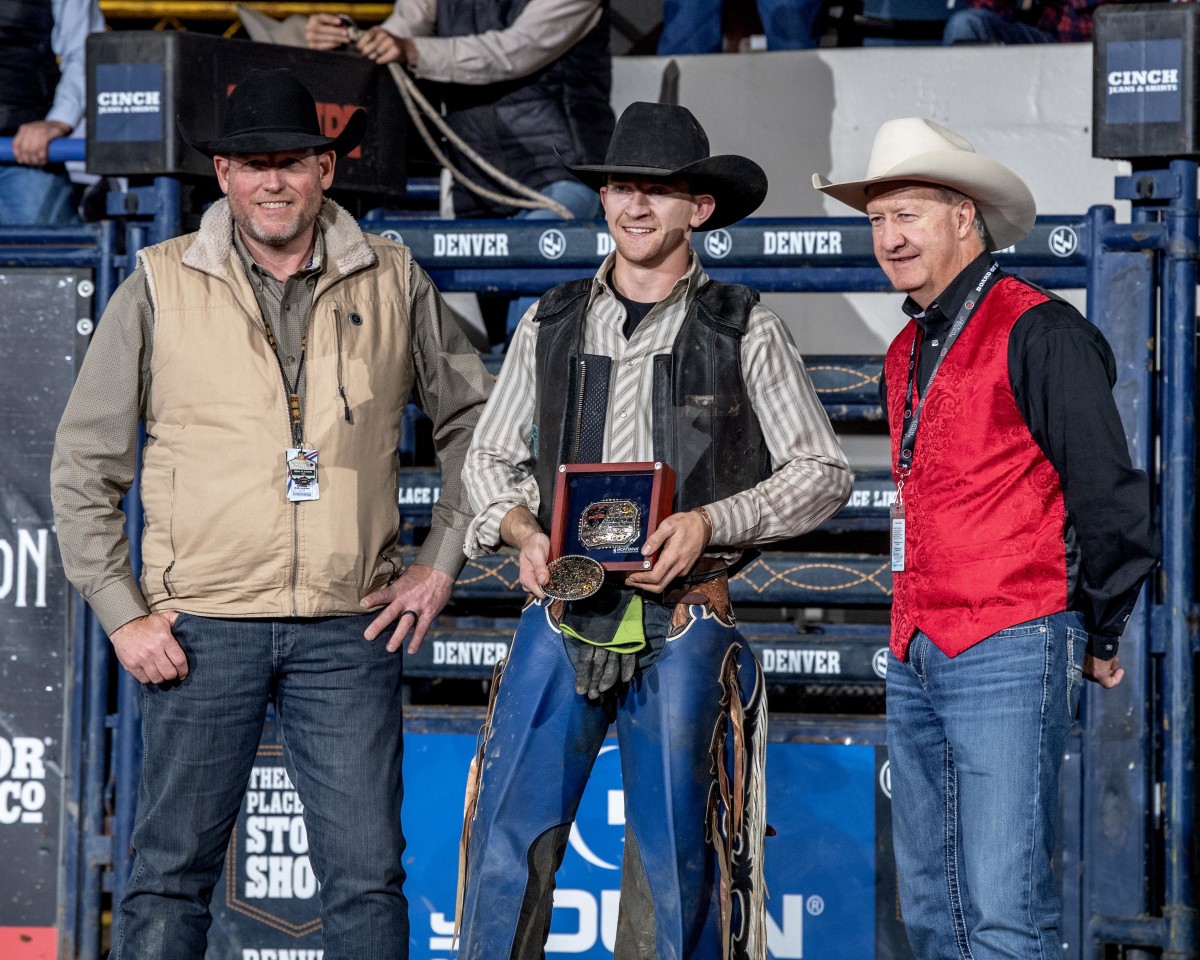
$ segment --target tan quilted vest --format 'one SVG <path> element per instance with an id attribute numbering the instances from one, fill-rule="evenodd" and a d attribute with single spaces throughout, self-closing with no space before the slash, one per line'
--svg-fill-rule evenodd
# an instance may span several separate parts
<path id="1" fill-rule="evenodd" d="M 142 589 L 152 609 L 178 609 L 202 615 L 233 617 L 320 616 L 363 612 L 358 600 L 398 571 L 397 447 L 403 410 L 413 382 L 408 303 L 409 253 L 405 246 L 361 233 L 350 216 L 327 200 L 321 214 L 328 264 L 315 289 L 306 352 L 305 444 L 319 450 L 319 501 L 292 503 L 285 498 L 285 449 L 291 445 L 286 399 L 276 358 L 267 341 L 254 294 L 231 244 L 232 226 L 223 200 L 206 214 L 199 233 L 154 246 L 141 252 L 156 313 L 142 478 L 144 513 Z M 343 385 L 351 416 L 348 423 L 338 384 Z"/>

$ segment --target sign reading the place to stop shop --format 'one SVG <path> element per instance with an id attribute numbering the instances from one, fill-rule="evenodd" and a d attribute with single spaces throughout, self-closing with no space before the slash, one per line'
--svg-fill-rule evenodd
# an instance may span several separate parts
<path id="1" fill-rule="evenodd" d="M 268 723 L 226 854 L 226 868 L 212 896 L 214 922 L 209 934 L 208 960 L 321 960 L 319 887 L 311 864 L 303 806 L 286 769 L 276 727 Z"/>
<path id="2" fill-rule="evenodd" d="M 840 960 L 908 956 L 895 911 L 894 868 L 891 864 L 887 767 L 882 748 L 870 745 L 772 743 L 768 745 L 768 819 L 776 831 L 766 847 L 768 957 L 789 960 L 812 957 Z M 208 960 L 322 960 L 317 881 L 309 859 L 301 802 L 288 775 L 274 731 L 268 727 L 228 852 L 227 870 L 216 888 Z M 412 960 L 452 960 L 458 852 L 464 784 L 476 744 L 477 719 L 447 726 L 467 732 L 408 733 L 405 746 L 406 789 L 404 811 L 408 847 L 403 856 L 411 926 L 409 953 Z M 634 802 L 623 790 L 617 741 L 607 740 L 597 761 L 558 877 L 547 957 L 556 959 L 611 960 L 615 939 L 627 803 Z"/>

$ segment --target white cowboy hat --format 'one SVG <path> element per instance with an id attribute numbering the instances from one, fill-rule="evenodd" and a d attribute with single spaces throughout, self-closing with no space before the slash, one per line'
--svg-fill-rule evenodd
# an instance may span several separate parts
<path id="1" fill-rule="evenodd" d="M 818 174 L 813 174 L 812 181 L 815 188 L 860 211 L 865 212 L 870 186 L 891 181 L 918 181 L 952 188 L 973 200 L 991 235 L 996 249 L 1008 247 L 1025 237 L 1035 224 L 1036 206 L 1032 193 L 1023 181 L 1007 167 L 976 152 L 966 139 L 939 125 L 923 118 L 901 118 L 885 122 L 876 134 L 865 179 L 834 184 Z"/>

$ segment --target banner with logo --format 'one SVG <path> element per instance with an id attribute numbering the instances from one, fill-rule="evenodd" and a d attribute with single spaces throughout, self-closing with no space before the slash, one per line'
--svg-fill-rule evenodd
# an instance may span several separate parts
<path id="1" fill-rule="evenodd" d="M 768 957 L 780 960 L 857 960 L 908 956 L 895 908 L 894 868 L 891 863 L 886 764 L 877 746 L 787 742 L 768 744 L 768 820 L 777 832 L 767 840 Z M 227 870 L 214 895 L 214 923 L 207 960 L 321 960 L 319 908 L 300 803 L 286 771 L 276 737 L 270 732 L 264 741 L 228 853 Z M 406 789 L 404 817 L 408 846 L 404 855 L 411 924 L 411 960 L 452 960 L 458 851 L 464 784 L 477 743 L 473 732 L 407 734 L 405 752 Z M 548 958 L 612 959 L 618 911 L 625 808 L 617 743 L 610 738 L 596 762 L 558 878 Z"/>
<path id="2" fill-rule="evenodd" d="M 1097 10 L 1094 22 L 1093 67 L 1093 156 L 1125 159 L 1152 158 L 1165 167 L 1168 159 L 1200 156 L 1200 134 L 1195 123 L 1197 52 L 1200 48 L 1200 11 L 1192 4 L 1120 4 Z M 1118 199 L 1138 199 L 1140 195 L 1124 195 L 1118 185 Z M 1143 169 L 1154 169 L 1156 165 L 1146 164 Z"/>
<path id="3" fill-rule="evenodd" d="M 1181 86 L 1181 75 L 1183 68 L 1183 43 L 1181 39 L 1168 39 L 1114 42 L 1107 45 L 1106 119 L 1108 123 L 1178 123 L 1183 117 L 1183 94 Z"/>
<path id="4" fill-rule="evenodd" d="M 62 839 L 65 685 L 69 667 L 68 588 L 60 563 L 49 494 L 49 470 L 56 427 L 74 380 L 75 360 L 89 330 L 93 287 L 90 270 L 8 269 L 0 273 L 5 329 L 0 341 L 0 443 L 5 462 L 0 474 L 0 865 L 0 956 L 7 960 L 54 960 L 57 954 Z"/>
<path id="5" fill-rule="evenodd" d="M 408 245 L 419 263 L 427 270 L 521 267 L 576 268 L 594 271 L 615 246 L 605 224 L 582 221 L 550 226 L 541 221 L 465 221 L 367 222 L 364 228 Z M 877 270 L 869 224 L 862 218 L 754 219 L 697 235 L 692 242 L 706 268 L 738 268 L 865 267 Z M 1078 247 L 1079 219 L 1067 217 L 1041 217 L 1030 234 L 1013 247 L 996 252 L 1002 264 L 1018 263 L 1025 266 L 1082 267 L 1085 261 Z"/>

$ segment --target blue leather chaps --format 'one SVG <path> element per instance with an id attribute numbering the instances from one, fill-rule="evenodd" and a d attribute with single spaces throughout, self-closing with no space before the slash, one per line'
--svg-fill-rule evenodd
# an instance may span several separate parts
<path id="1" fill-rule="evenodd" d="M 717 615 L 707 603 L 646 608 L 645 629 L 651 652 L 640 659 L 632 681 L 596 701 L 575 693 L 575 672 L 567 645 L 577 642 L 561 635 L 547 600 L 526 607 L 497 686 L 477 763 L 477 795 L 469 805 L 464 837 L 466 855 L 459 960 L 540 960 L 549 933 L 555 871 L 561 863 L 582 793 L 611 722 L 616 722 L 625 794 L 626 836 L 615 956 L 621 960 L 722 960 L 724 939 L 734 946 L 729 956 L 765 949 L 761 919 L 762 767 L 765 756 L 765 695 L 760 667 L 732 622 Z"/>

